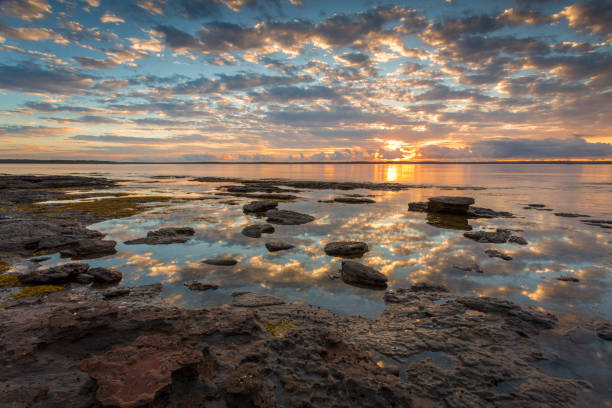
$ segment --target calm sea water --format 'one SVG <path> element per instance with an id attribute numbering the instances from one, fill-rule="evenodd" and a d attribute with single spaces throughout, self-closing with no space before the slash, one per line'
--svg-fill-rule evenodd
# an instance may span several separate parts
<path id="1" fill-rule="evenodd" d="M 375 267 L 389 277 L 390 288 L 404 287 L 418 281 L 442 282 L 454 293 L 502 297 L 520 304 L 546 308 L 559 316 L 564 332 L 552 332 L 550 364 L 541 367 L 557 375 L 585 378 L 594 383 L 602 395 L 611 392 L 606 384 L 612 367 L 610 343 L 596 337 L 591 329 L 594 320 L 612 320 L 612 230 L 586 225 L 578 219 L 556 217 L 552 211 L 525 210 L 525 205 L 531 203 L 543 204 L 557 212 L 573 212 L 590 215 L 594 219 L 612 220 L 612 165 L 489 164 L 477 165 L 403 164 L 197 165 L 0 165 L 0 173 L 98 175 L 123 180 L 118 191 L 180 197 L 210 196 L 220 184 L 191 182 L 189 178 L 154 180 L 149 177 L 160 175 L 306 179 L 313 180 L 398 182 L 429 186 L 398 192 L 370 191 L 303 191 L 298 201 L 280 204 L 279 208 L 307 213 L 316 217 L 316 221 L 302 226 L 278 226 L 274 234 L 257 239 L 248 238 L 239 233 L 243 227 L 258 220 L 242 213 L 241 206 L 251 200 L 236 198 L 235 206 L 217 199 L 170 204 L 133 217 L 103 222 L 91 226 L 119 242 L 117 255 L 88 261 L 93 266 L 116 267 L 124 273 L 123 286 L 163 282 L 165 299 L 178 306 L 193 307 L 227 303 L 234 291 L 256 291 L 269 293 L 289 301 L 309 303 L 347 315 L 374 316 L 384 309 L 381 292 L 357 288 L 329 278 L 329 274 L 338 269 L 340 260 L 326 255 L 322 249 L 326 242 L 341 240 L 358 240 L 367 242 L 371 249 L 363 258 L 363 262 Z M 469 220 L 472 228 L 517 228 L 529 242 L 528 246 L 481 244 L 464 238 L 461 231 L 428 225 L 426 214 L 407 212 L 408 201 L 423 201 L 434 195 L 466 195 L 474 197 L 478 206 L 513 212 L 518 218 Z M 164 226 L 192 226 L 197 234 L 188 243 L 162 246 L 125 246 L 123 242 Z M 377 204 L 353 205 L 320 203 L 316 200 L 332 198 L 347 193 L 374 194 Z M 216 283 L 221 286 L 217 291 L 191 292 L 182 283 L 193 278 Z M 295 249 L 269 254 L 263 244 L 270 239 L 284 239 L 296 245 Z M 201 263 L 202 259 L 228 255 L 239 259 L 239 264 L 233 267 L 208 266 Z M 483 251 L 490 248 L 499 248 L 513 257 L 512 261 L 490 258 Z M 484 273 L 465 272 L 455 268 L 470 263 L 479 263 Z M 560 275 L 575 276 L 579 283 L 558 281 Z M 453 187 L 486 187 L 482 190 L 459 191 L 448 188 Z M 63 262 L 57 255 L 45 265 Z"/>

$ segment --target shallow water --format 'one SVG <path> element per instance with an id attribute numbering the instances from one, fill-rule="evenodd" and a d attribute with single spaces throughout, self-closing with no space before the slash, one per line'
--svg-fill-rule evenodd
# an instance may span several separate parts
<path id="1" fill-rule="evenodd" d="M 256 291 L 269 293 L 289 301 L 308 303 L 346 315 L 374 316 L 384 309 L 381 292 L 353 287 L 327 277 L 339 268 L 340 259 L 326 256 L 322 249 L 326 242 L 341 240 L 367 241 L 370 248 L 362 260 L 388 276 L 390 288 L 404 287 L 419 281 L 445 283 L 453 293 L 502 297 L 520 304 L 545 308 L 558 316 L 565 327 L 576 327 L 578 331 L 562 334 L 569 344 L 552 341 L 550 360 L 541 367 L 563 377 L 564 372 L 593 382 L 601 394 L 609 392 L 606 384 L 610 378 L 612 343 L 601 340 L 594 334 L 591 323 L 596 320 L 612 320 L 612 230 L 586 225 L 577 218 L 556 217 L 553 212 L 571 212 L 591 215 L 592 219 L 612 220 L 612 165 L 533 165 L 501 164 L 471 165 L 326 165 L 1 165 L 0 173 L 25 174 L 95 174 L 123 180 L 119 191 L 180 197 L 211 196 L 214 189 L 223 183 L 197 183 L 186 178 L 170 179 L 150 179 L 156 175 L 211 176 L 413 183 L 421 188 L 397 192 L 361 190 L 343 191 L 303 191 L 295 202 L 280 203 L 279 207 L 314 215 L 317 221 L 301 226 L 277 226 L 275 233 L 258 239 L 246 238 L 239 231 L 257 217 L 243 214 L 241 207 L 251 199 L 228 197 L 158 206 L 149 212 L 128 218 L 103 222 L 90 226 L 118 242 L 116 255 L 86 261 L 93 266 L 116 267 L 125 274 L 121 285 L 136 285 L 164 282 L 164 297 L 174 305 L 191 308 L 227 303 L 233 291 Z M 436 220 L 424 214 L 407 211 L 407 202 L 424 200 L 434 195 L 466 195 L 476 198 L 476 205 L 514 213 L 518 218 L 479 219 L 468 221 L 471 229 L 509 228 L 521 230 L 529 245 L 477 243 L 463 237 L 463 230 L 436 227 Z M 123 242 L 164 226 L 192 226 L 197 233 L 188 243 L 156 246 L 140 245 L 126 246 Z M 377 203 L 354 205 L 316 201 L 346 194 L 373 194 Z M 220 284 L 216 291 L 191 292 L 182 283 L 194 279 Z M 263 245 L 270 239 L 288 240 L 297 248 L 270 254 Z M 240 260 L 236 267 L 203 265 L 200 260 L 227 255 Z M 511 262 L 489 257 L 483 252 L 490 248 L 500 249 L 513 257 Z M 466 272 L 454 267 L 478 262 L 484 273 Z M 529 203 L 543 204 L 555 211 L 542 211 L 523 209 Z M 461 191 L 449 190 L 449 186 L 473 186 L 487 189 Z M 576 283 L 556 280 L 563 274 L 581 279 Z M 52 265 L 63 261 L 55 254 L 45 265 Z M 236 205 L 227 204 L 226 200 L 235 200 Z"/>

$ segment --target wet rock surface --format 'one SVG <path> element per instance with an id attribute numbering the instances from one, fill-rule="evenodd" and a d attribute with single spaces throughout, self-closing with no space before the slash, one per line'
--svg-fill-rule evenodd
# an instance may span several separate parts
<path id="1" fill-rule="evenodd" d="M 206 259 L 202 261 L 202 263 L 210 265 L 221 266 L 232 266 L 237 264 L 239 262 L 235 259 L 229 258 L 212 258 L 210 259 Z"/>
<path id="2" fill-rule="evenodd" d="M 331 242 L 325 245 L 324 250 L 326 254 L 331 256 L 348 257 L 360 257 L 369 250 L 368 246 L 365 242 L 353 241 L 339 241 L 335 242 Z"/>
<path id="3" fill-rule="evenodd" d="M 522 237 L 514 234 L 512 230 L 506 229 L 497 229 L 494 231 L 485 231 L 481 230 L 475 231 L 470 231 L 463 233 L 464 237 L 468 238 L 481 243 L 496 243 L 500 244 L 509 242 L 514 243 L 521 245 L 526 245 L 529 243 Z"/>
<path id="4" fill-rule="evenodd" d="M 566 213 L 560 212 L 558 213 L 554 213 L 555 216 L 561 217 L 572 218 L 576 218 L 580 217 L 583 218 L 587 218 L 591 216 L 577 213 Z"/>
<path id="5" fill-rule="evenodd" d="M 341 278 L 346 283 L 367 287 L 378 288 L 387 288 L 387 277 L 373 268 L 358 262 L 349 260 L 343 260 L 341 264 Z"/>
<path id="6" fill-rule="evenodd" d="M 455 269 L 466 272 L 483 273 L 485 273 L 484 272 L 480 266 L 476 263 L 468 263 L 464 264 L 454 264 L 453 267 Z"/>
<path id="7" fill-rule="evenodd" d="M 196 232 L 191 227 L 167 227 L 154 231 L 149 231 L 146 237 L 127 241 L 124 244 L 129 245 L 144 244 L 151 245 L 162 245 L 187 242 Z"/>
<path id="8" fill-rule="evenodd" d="M 116 242 L 112 240 L 90 239 L 82 239 L 77 241 L 77 243 L 69 248 L 60 251 L 61 257 L 68 257 L 72 259 L 87 259 L 103 257 L 109 255 L 115 254 L 117 252 L 115 248 Z"/>
<path id="9" fill-rule="evenodd" d="M 278 206 L 278 202 L 270 201 L 254 201 L 250 203 L 243 206 L 243 211 L 246 213 L 252 213 L 265 212 L 272 209 L 276 208 Z"/>
<path id="10" fill-rule="evenodd" d="M 272 241 L 266 242 L 265 246 L 269 252 L 275 252 L 295 248 L 295 245 L 292 244 L 284 241 L 274 240 L 276 241 Z"/>
<path id="11" fill-rule="evenodd" d="M 429 216 L 435 214 L 439 216 L 454 217 L 452 224 L 459 226 L 450 229 L 471 229 L 467 223 L 467 219 L 472 218 L 498 218 L 500 217 L 511 218 L 515 217 L 511 212 L 497 211 L 488 208 L 472 206 L 475 201 L 470 197 L 446 196 L 428 198 L 429 202 L 414 202 L 408 203 L 408 207 L 409 211 L 418 212 L 427 212 Z M 435 220 L 430 224 L 437 226 Z M 444 224 L 443 220 L 439 223 Z"/>
<path id="12" fill-rule="evenodd" d="M 212 290 L 218 289 L 218 285 L 206 282 L 196 281 L 198 280 L 194 280 L 190 281 L 184 282 L 184 286 L 185 286 L 191 290 L 197 291 L 201 291 Z"/>
<path id="13" fill-rule="evenodd" d="M 251 238 L 260 238 L 263 233 L 270 234 L 274 232 L 275 230 L 273 226 L 269 224 L 253 224 L 255 225 L 250 225 L 244 228 L 241 232 L 244 235 Z"/>
<path id="14" fill-rule="evenodd" d="M 556 279 L 560 281 L 571 282 L 577 282 L 581 281 L 579 279 L 572 276 L 561 276 Z"/>
<path id="15" fill-rule="evenodd" d="M 495 257 L 507 261 L 514 259 L 509 255 L 497 249 L 492 248 L 484 251 L 489 257 Z"/>
<path id="16" fill-rule="evenodd" d="M 273 209 L 266 212 L 267 222 L 274 224 L 287 225 L 298 225 L 305 224 L 311 222 L 315 220 L 315 218 L 309 215 L 293 211 L 287 210 L 277 210 Z"/>
<path id="17" fill-rule="evenodd" d="M 588 219 L 590 220 L 580 220 L 587 225 L 594 226 L 606 229 L 612 229 L 612 220 L 594 220 Z"/>
<path id="18" fill-rule="evenodd" d="M 470 197 L 448 196 L 429 197 L 428 202 L 427 211 L 431 212 L 440 213 L 467 215 L 468 208 L 476 201 Z"/>
<path id="19" fill-rule="evenodd" d="M 90 268 L 89 264 L 81 263 L 69 263 L 46 269 L 23 274 L 17 276 L 20 282 L 27 285 L 37 285 L 62 284 L 72 282 L 87 284 L 92 282 L 106 284 L 116 283 L 122 280 L 122 273 L 116 270 L 99 267 L 95 268 Z"/>
<path id="20" fill-rule="evenodd" d="M 587 382 L 550 376 L 538 370 L 538 363 L 546 358 L 532 338 L 558 324 L 553 315 L 498 299 L 455 296 L 434 284 L 423 283 L 385 293 L 386 310 L 377 318 L 344 317 L 309 305 L 289 304 L 268 294 L 236 293 L 231 306 L 189 310 L 172 307 L 160 300 L 161 285 L 124 288 L 124 295 L 104 299 L 104 291 L 78 290 L 41 297 L 38 302 L 15 302 L 0 310 L 0 362 L 4 367 L 0 374 L 0 404 L 12 406 L 80 408 L 98 406 L 136 407 L 201 406 L 251 406 L 270 407 L 319 406 L 323 407 L 440 406 L 513 406 L 574 407 Z"/>

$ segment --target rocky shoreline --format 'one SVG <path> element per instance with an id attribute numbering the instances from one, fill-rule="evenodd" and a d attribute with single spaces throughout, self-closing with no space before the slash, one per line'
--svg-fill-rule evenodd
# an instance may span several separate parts
<path id="1" fill-rule="evenodd" d="M 135 214 L 169 201 L 167 197 L 132 197 L 120 192 L 104 193 L 94 203 L 73 202 L 69 189 L 113 189 L 117 183 L 107 179 L 70 176 L 0 176 L 0 290 L 4 287 L 23 287 L 18 296 L 12 296 L 0 306 L 0 406 L 21 407 L 320 407 L 437 407 L 502 406 L 575 407 L 580 395 L 592 387 L 586 381 L 548 376 L 539 367 L 549 356 L 538 344 L 538 336 L 560 326 L 554 315 L 492 297 L 458 296 L 438 283 L 425 282 L 384 291 L 385 310 L 376 318 L 346 317 L 313 306 L 286 302 L 267 293 L 235 292 L 230 304 L 193 310 L 174 307 L 161 298 L 162 285 L 115 287 L 122 273 L 77 262 L 43 270 L 36 269 L 35 257 L 57 252 L 70 259 L 87 259 L 114 253 L 115 242 L 86 227 L 92 223 Z M 302 225 L 316 220 L 310 215 L 276 208 L 279 201 L 296 198 L 301 189 L 364 189 L 394 191 L 416 187 L 392 183 L 347 183 L 205 178 L 198 182 L 241 182 L 243 186 L 220 186 L 221 194 L 260 199 L 244 206 L 244 212 L 265 215 L 272 225 Z M 471 206 L 475 201 L 467 197 L 434 197 L 429 203 L 412 203 L 410 209 L 434 216 L 441 225 L 459 219 L 509 217 L 514 214 Z M 357 261 L 344 259 L 338 277 L 348 284 L 384 290 L 387 286 L 387 276 Z M 187 242 L 196 232 L 186 227 L 149 231 L 145 237 L 125 242 L 134 245 L 161 245 Z M 479 242 L 528 244 L 516 231 L 501 229 L 493 231 L 468 231 L 464 236 Z M 341 258 L 359 258 L 369 249 L 366 242 L 340 241 L 329 243 L 320 251 Z M 260 223 L 245 227 L 242 234 L 254 238 L 274 232 L 274 226 Z M 34 271 L 17 275 L 4 273 L 14 261 L 29 262 Z M 331 200 L 336 203 L 375 205 L 375 200 L 354 196 Z M 601 339 L 612 340 L 609 322 L 598 322 L 593 329 Z M 276 240 L 265 243 L 270 253 L 295 248 L 293 244 Z M 215 290 L 214 283 L 187 280 L 184 284 L 192 290 Z M 227 258 L 204 259 L 208 265 L 231 267 L 238 261 Z M 491 247 L 486 254 L 509 262 L 513 258 Z"/>

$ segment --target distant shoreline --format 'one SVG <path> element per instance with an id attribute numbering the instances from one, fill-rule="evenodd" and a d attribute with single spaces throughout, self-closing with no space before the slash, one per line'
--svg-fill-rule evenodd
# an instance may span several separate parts
<path id="1" fill-rule="evenodd" d="M 148 165 L 152 164 L 161 165 L 202 165 L 219 164 L 226 165 L 249 164 L 299 165 L 310 164 L 612 164 L 611 160 L 601 161 L 579 161 L 557 160 L 535 161 L 528 160 L 506 161 L 331 161 L 305 161 L 301 162 L 279 161 L 245 161 L 241 162 L 231 161 L 182 162 L 130 161 L 128 162 L 118 161 L 78 160 L 40 160 L 18 159 L 0 159 L 0 164 L 100 164 L 123 165 Z"/>

